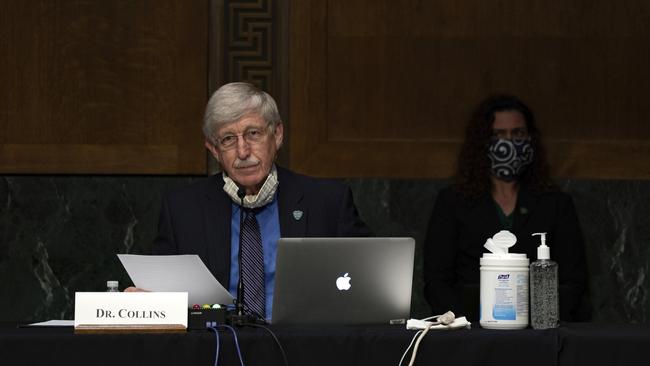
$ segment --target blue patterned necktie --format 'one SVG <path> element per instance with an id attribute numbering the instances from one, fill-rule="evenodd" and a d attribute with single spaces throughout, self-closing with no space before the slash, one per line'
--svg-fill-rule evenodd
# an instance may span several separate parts
<path id="1" fill-rule="evenodd" d="M 253 210 L 246 211 L 242 231 L 242 279 L 244 287 L 244 299 L 245 312 L 263 319 L 265 318 L 265 283 L 264 260 L 260 228 Z"/>

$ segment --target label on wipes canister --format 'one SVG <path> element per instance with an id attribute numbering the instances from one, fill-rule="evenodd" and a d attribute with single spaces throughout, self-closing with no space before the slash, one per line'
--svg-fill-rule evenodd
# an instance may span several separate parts
<path id="1" fill-rule="evenodd" d="M 516 320 L 515 299 L 515 291 L 510 285 L 510 274 L 498 274 L 497 276 L 493 308 L 492 315 L 495 320 Z"/>
<path id="2" fill-rule="evenodd" d="M 496 277 L 494 292 L 494 304 L 492 310 L 492 316 L 494 320 L 516 320 L 517 314 L 524 315 L 524 312 L 527 313 L 527 302 L 523 300 L 523 294 L 527 293 L 527 281 L 525 281 L 525 277 L 520 274 L 500 273 Z"/>
<path id="3" fill-rule="evenodd" d="M 481 260 L 480 277 L 480 323 L 482 327 L 496 329 L 522 329 L 528 325 L 529 312 L 528 307 L 528 275 L 527 258 L 514 254 L 510 254 L 505 258 L 501 256 L 492 256 L 486 253 Z"/>

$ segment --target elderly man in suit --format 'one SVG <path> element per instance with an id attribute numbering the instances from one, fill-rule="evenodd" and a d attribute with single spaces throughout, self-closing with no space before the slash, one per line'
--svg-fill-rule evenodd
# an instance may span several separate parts
<path id="1" fill-rule="evenodd" d="M 275 102 L 271 96 L 250 84 L 238 82 L 224 85 L 211 96 L 206 108 L 203 124 L 205 146 L 222 167 L 224 172 L 200 180 L 188 186 L 168 193 L 164 197 L 160 215 L 159 232 L 154 244 L 154 254 L 198 254 L 218 280 L 235 296 L 238 287 L 240 230 L 242 234 L 244 301 L 247 312 L 261 318 L 270 318 L 273 293 L 277 241 L 281 237 L 329 237 L 370 236 L 370 231 L 360 218 L 354 205 L 350 189 L 339 182 L 307 177 L 277 166 L 274 162 L 283 141 L 283 125 Z"/>

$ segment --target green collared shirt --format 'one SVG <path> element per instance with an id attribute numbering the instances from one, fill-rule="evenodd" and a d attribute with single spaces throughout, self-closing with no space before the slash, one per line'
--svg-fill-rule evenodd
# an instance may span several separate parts
<path id="1" fill-rule="evenodd" d="M 495 206 L 501 230 L 505 230 L 512 231 L 514 224 L 514 214 L 515 210 L 514 210 L 508 215 L 506 215 L 499 204 L 495 201 L 493 201 Z"/>

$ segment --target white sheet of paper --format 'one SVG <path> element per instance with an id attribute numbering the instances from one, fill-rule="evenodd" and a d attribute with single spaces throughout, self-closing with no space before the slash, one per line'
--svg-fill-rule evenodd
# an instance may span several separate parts
<path id="1" fill-rule="evenodd" d="M 74 326 L 74 320 L 47 320 L 49 321 L 40 322 L 36 323 L 28 324 L 28 326 L 35 326 L 54 327 L 65 327 L 70 326 L 70 327 Z"/>
<path id="2" fill-rule="evenodd" d="M 141 255 L 119 254 L 117 255 L 136 287 L 150 291 L 173 292 L 188 292 L 189 307 L 195 304 L 224 304 L 228 305 L 233 303 L 233 298 L 230 294 L 216 279 L 197 255 Z"/>

